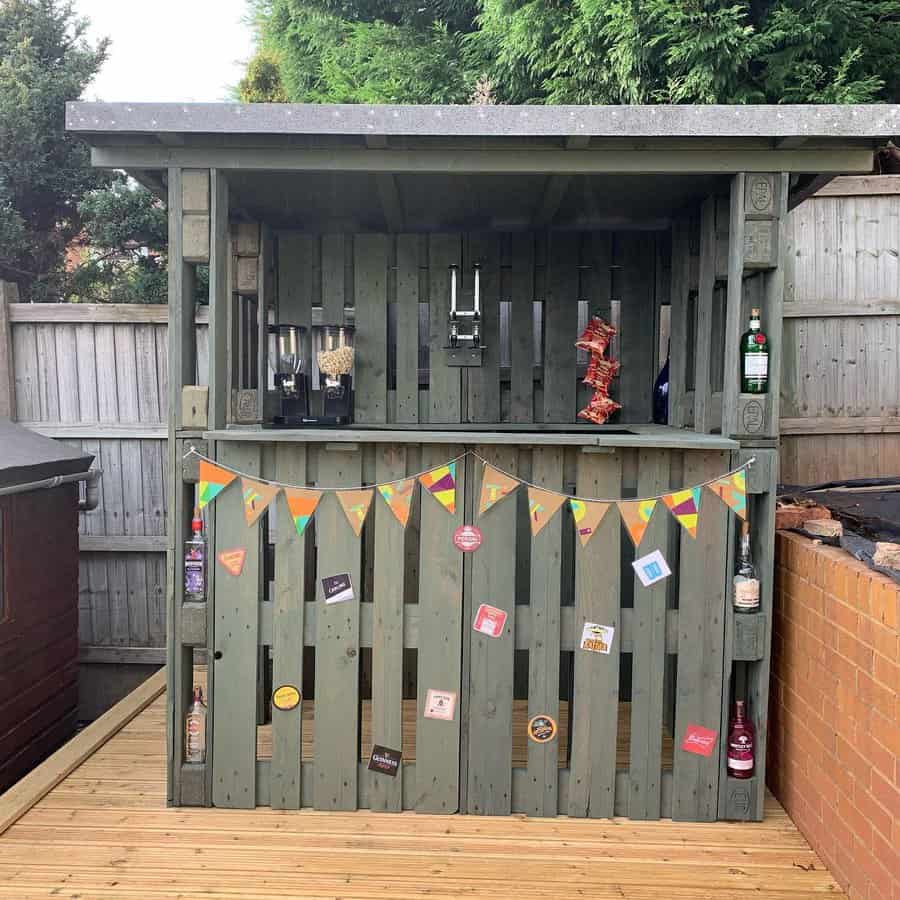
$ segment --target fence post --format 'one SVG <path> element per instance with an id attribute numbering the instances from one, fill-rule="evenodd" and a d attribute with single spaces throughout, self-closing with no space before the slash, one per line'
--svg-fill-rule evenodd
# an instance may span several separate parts
<path id="1" fill-rule="evenodd" d="M 9 312 L 9 303 L 18 302 L 18 287 L 15 283 L 7 282 L 0 280 L 0 418 L 7 418 L 14 420 L 16 416 L 14 369 L 14 364 L 12 352 L 12 341 Z"/>

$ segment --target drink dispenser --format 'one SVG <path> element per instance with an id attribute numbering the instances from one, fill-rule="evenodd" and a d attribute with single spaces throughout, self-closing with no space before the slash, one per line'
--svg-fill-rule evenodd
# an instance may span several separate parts
<path id="1" fill-rule="evenodd" d="M 278 427 L 297 427 L 306 423 L 308 415 L 308 403 L 307 380 L 302 352 L 303 338 L 305 327 L 288 324 L 280 324 L 269 326 L 269 362 L 273 371 L 280 404 L 279 413 L 274 416 L 272 424 Z"/>
<path id="2" fill-rule="evenodd" d="M 353 406 L 352 375 L 354 360 L 354 327 L 345 325 L 317 325 L 312 328 L 313 350 L 319 372 L 319 378 L 323 399 L 323 414 L 319 419 L 319 423 L 325 425 L 347 425 L 353 421 Z"/>

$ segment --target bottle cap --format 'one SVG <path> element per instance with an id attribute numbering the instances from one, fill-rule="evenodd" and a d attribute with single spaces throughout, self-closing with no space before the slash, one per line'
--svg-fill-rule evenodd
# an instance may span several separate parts
<path id="1" fill-rule="evenodd" d="M 751 311 L 751 318 L 759 318 L 760 316 L 760 309 L 758 308 L 752 308 Z"/>
<path id="2" fill-rule="evenodd" d="M 193 531 L 202 531 L 202 519 L 200 515 L 199 507 L 195 507 L 191 525 Z"/>

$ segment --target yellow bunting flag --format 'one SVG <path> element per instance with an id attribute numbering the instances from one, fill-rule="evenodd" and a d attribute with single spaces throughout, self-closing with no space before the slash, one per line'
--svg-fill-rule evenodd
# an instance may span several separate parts
<path id="1" fill-rule="evenodd" d="M 199 495 L 198 504 L 201 509 L 211 502 L 236 478 L 236 474 L 222 468 L 209 461 L 201 459 L 199 465 Z"/>
<path id="2" fill-rule="evenodd" d="M 582 546 L 586 546 L 595 533 L 600 523 L 611 504 L 606 502 L 586 501 L 575 498 L 570 498 L 569 502 L 576 528 L 576 533 Z"/>
<path id="3" fill-rule="evenodd" d="M 746 471 L 742 469 L 730 475 L 719 479 L 710 484 L 709 488 L 742 519 L 746 519 L 747 514 L 746 501 Z"/>
<path id="4" fill-rule="evenodd" d="M 562 494 L 530 486 L 528 486 L 529 513 L 532 535 L 536 536 L 553 516 L 567 498 Z"/>
<path id="5" fill-rule="evenodd" d="M 685 529 L 692 538 L 696 538 L 701 494 L 701 487 L 695 487 L 673 492 L 662 497 L 662 501 L 676 519 Z"/>
<path id="6" fill-rule="evenodd" d="M 451 514 L 455 513 L 456 506 L 455 502 L 456 488 L 455 479 L 456 463 L 452 462 L 446 465 L 440 466 L 419 476 L 420 482 L 433 497 Z"/>
<path id="7" fill-rule="evenodd" d="M 348 521 L 357 536 L 360 536 L 373 496 L 373 489 L 360 489 L 335 491 L 338 500 L 344 511 Z"/>
<path id="8" fill-rule="evenodd" d="M 480 516 L 500 500 L 517 488 L 520 482 L 515 478 L 500 471 L 485 463 L 480 496 L 478 514 Z"/>
<path id="9" fill-rule="evenodd" d="M 280 490 L 280 486 L 257 481 L 242 476 L 242 492 L 245 516 L 248 527 L 254 525 Z"/>
<path id="10" fill-rule="evenodd" d="M 415 484 L 415 479 L 411 478 L 377 486 L 379 492 L 401 525 L 405 528 L 408 523 Z"/>
<path id="11" fill-rule="evenodd" d="M 317 490 L 309 489 L 290 488 L 284 487 L 284 494 L 287 505 L 298 535 L 302 536 L 318 505 L 322 492 Z"/>
<path id="12" fill-rule="evenodd" d="M 647 500 L 621 501 L 617 503 L 622 519 L 635 548 L 639 546 L 657 502 L 656 498 Z"/>

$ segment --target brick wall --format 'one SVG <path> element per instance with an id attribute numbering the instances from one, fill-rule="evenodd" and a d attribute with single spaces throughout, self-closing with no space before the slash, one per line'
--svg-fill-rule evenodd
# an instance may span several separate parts
<path id="1" fill-rule="evenodd" d="M 820 545 L 798 535 L 781 532 L 777 536 L 775 602 L 768 749 L 768 784 L 810 843 L 853 900 L 900 900 L 900 585 L 872 571 L 841 550 Z"/>

